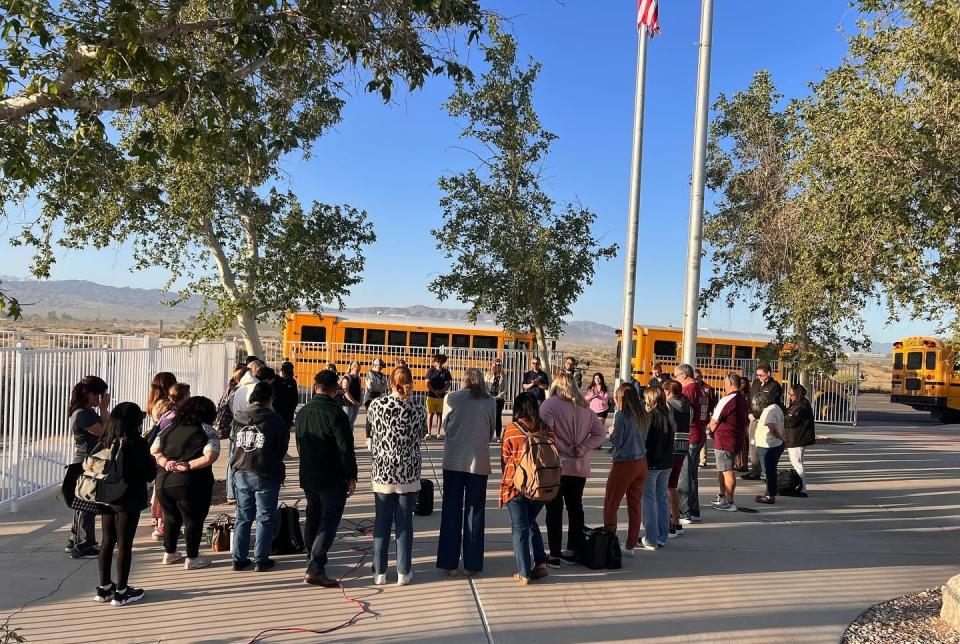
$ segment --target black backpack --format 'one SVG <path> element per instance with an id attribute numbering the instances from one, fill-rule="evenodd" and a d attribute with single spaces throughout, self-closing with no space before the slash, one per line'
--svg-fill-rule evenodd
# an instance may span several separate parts
<path id="1" fill-rule="evenodd" d="M 431 479 L 421 479 L 421 488 L 415 501 L 414 513 L 419 516 L 427 516 L 432 515 L 434 503 L 434 485 Z"/>
<path id="2" fill-rule="evenodd" d="M 795 470 L 791 468 L 792 469 L 779 471 L 777 475 L 777 479 L 778 495 L 800 497 L 803 493 L 803 485 L 801 477 Z"/>
<path id="3" fill-rule="evenodd" d="M 272 545 L 272 555 L 282 555 L 303 553 L 306 549 L 300 523 L 300 516 L 297 507 L 299 500 L 292 506 L 287 506 L 286 503 L 281 503 L 277 510 L 277 514 Z"/>
<path id="4" fill-rule="evenodd" d="M 216 415 L 213 426 L 220 439 L 229 439 L 233 426 L 234 416 L 231 406 L 233 392 L 231 391 L 225 395 L 218 406 Z"/>

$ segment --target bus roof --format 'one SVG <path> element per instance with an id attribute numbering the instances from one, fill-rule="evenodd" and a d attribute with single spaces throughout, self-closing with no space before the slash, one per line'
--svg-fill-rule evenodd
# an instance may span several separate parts
<path id="1" fill-rule="evenodd" d="M 463 329 L 468 330 L 488 331 L 500 333 L 505 332 L 501 326 L 490 322 L 482 322 L 472 323 L 463 319 L 417 317 L 394 314 L 378 314 L 343 312 L 325 312 L 322 317 L 330 317 L 342 322 L 354 322 L 368 324 L 401 325 L 416 327 L 428 327 L 455 330 Z M 298 311 L 296 315 L 316 315 L 311 311 Z"/>
<path id="2" fill-rule="evenodd" d="M 735 341 L 739 340 L 768 343 L 776 341 L 776 337 L 770 334 L 744 332 L 715 329 L 700 327 L 698 330 L 698 341 L 703 339 L 710 340 L 728 340 Z M 684 329 L 677 327 L 649 326 L 640 325 L 635 325 L 636 331 L 669 331 L 682 333 Z M 616 332 L 618 335 L 622 332 L 618 328 Z"/>

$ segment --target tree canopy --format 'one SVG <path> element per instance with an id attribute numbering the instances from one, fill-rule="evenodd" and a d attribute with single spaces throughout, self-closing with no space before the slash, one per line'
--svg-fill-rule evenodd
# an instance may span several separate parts
<path id="1" fill-rule="evenodd" d="M 428 288 L 441 299 L 452 296 L 470 305 L 470 321 L 490 311 L 501 325 L 513 332 L 535 331 L 545 365 L 549 365 L 546 335 L 560 335 L 564 318 L 593 275 L 598 261 L 616 256 L 616 244 L 603 246 L 593 236 L 594 213 L 580 204 L 569 203 L 559 207 L 542 187 L 541 170 L 555 135 L 543 128 L 533 105 L 533 89 L 541 65 L 531 62 L 525 69 L 516 64 L 516 41 L 492 23 L 489 34 L 491 43 L 482 48 L 489 69 L 475 85 L 460 82 L 446 107 L 452 116 L 466 121 L 460 137 L 480 144 L 472 152 L 479 161 L 478 167 L 440 179 L 444 225 L 433 231 L 438 247 L 452 268 L 432 281 Z"/>

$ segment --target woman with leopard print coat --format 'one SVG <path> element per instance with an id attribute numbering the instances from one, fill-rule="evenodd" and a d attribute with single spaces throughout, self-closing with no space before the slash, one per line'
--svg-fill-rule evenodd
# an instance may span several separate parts
<path id="1" fill-rule="evenodd" d="M 367 412 L 371 428 L 372 485 L 375 496 L 375 516 L 373 561 L 374 585 L 385 585 L 391 528 L 396 526 L 398 585 L 408 585 L 412 580 L 413 508 L 420 488 L 421 462 L 420 442 L 426 434 L 426 414 L 423 406 L 415 403 L 411 398 L 413 387 L 412 376 L 409 368 L 397 367 L 391 374 L 391 395 L 378 397 L 370 403 Z"/>

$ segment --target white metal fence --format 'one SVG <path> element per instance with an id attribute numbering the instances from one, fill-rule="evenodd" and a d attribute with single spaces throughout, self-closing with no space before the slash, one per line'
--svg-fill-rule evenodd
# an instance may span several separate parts
<path id="1" fill-rule="evenodd" d="M 314 375 L 331 363 L 336 365 L 338 373 L 343 373 L 354 360 L 360 364 L 362 374 L 366 374 L 375 358 L 382 358 L 386 364 L 385 370 L 388 374 L 403 358 L 411 370 L 415 383 L 415 391 L 422 393 L 426 391 L 426 372 L 432 364 L 433 354 L 440 352 L 447 356 L 446 366 L 450 371 L 453 378 L 453 390 L 458 390 L 464 371 L 468 368 L 478 368 L 487 373 L 495 359 L 501 359 L 503 366 L 503 379 L 506 395 L 506 403 L 509 407 L 519 391 L 523 373 L 527 371 L 534 352 L 523 350 L 472 349 L 442 347 L 438 348 L 327 343 L 282 342 L 278 340 L 263 342 L 264 353 L 263 360 L 276 369 L 284 359 L 293 362 L 302 403 L 309 399 Z M 559 351 L 551 351 L 550 365 L 555 371 L 562 367 L 563 353 Z M 242 358 L 243 349 L 239 349 L 238 359 Z"/>
<path id="2" fill-rule="evenodd" d="M 64 333 L 10 330 L 0 330 L 0 347 L 12 347 L 19 346 L 35 349 L 68 348 L 80 349 L 95 348 L 121 349 L 128 348 L 142 348 L 147 346 L 148 337 L 117 334 L 98 334 Z"/>
<path id="3" fill-rule="evenodd" d="M 61 482 L 66 464 L 72 455 L 74 443 L 68 427 L 67 408 L 71 387 L 86 375 L 97 375 L 108 383 L 113 404 L 130 400 L 145 407 L 150 382 L 155 372 L 172 371 L 179 381 L 189 383 L 192 395 L 203 395 L 216 400 L 225 386 L 236 352 L 234 342 L 202 343 L 194 347 L 178 346 L 159 347 L 153 338 L 139 338 L 142 348 L 57 348 L 35 349 L 21 346 L 0 348 L 0 504 L 10 504 L 11 511 L 16 511 L 18 500 Z"/>

